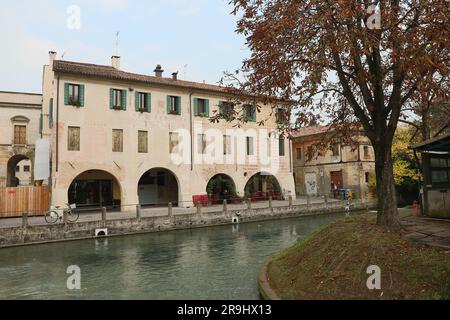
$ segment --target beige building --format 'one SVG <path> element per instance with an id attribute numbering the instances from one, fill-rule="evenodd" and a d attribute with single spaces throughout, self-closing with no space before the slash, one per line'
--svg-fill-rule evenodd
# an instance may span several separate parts
<path id="1" fill-rule="evenodd" d="M 375 164 L 374 151 L 367 137 L 360 135 L 358 136 L 359 146 L 353 151 L 351 146 L 343 145 L 334 145 L 326 151 L 315 153 L 313 157 L 308 156 L 313 153 L 314 145 L 323 140 L 325 134 L 327 133 L 328 127 L 320 126 L 316 125 L 300 129 L 293 134 L 293 161 L 296 190 L 297 195 L 318 195 L 316 196 L 328 195 L 332 197 L 337 197 L 339 189 L 350 189 L 356 198 L 369 196 L 367 185 L 370 173 L 375 173 Z"/>
<path id="2" fill-rule="evenodd" d="M 165 205 L 169 202 L 185 207 L 193 206 L 193 196 L 207 194 L 219 201 L 224 198 L 251 196 L 255 198 L 268 196 L 271 192 L 275 195 L 295 195 L 290 141 L 279 137 L 276 129 L 277 125 L 270 106 L 262 106 L 261 112 L 255 112 L 253 105 L 245 108 L 249 122 L 239 129 L 234 124 L 223 120 L 213 125 L 207 118 L 217 112 L 225 112 L 231 106 L 228 102 L 229 96 L 224 88 L 217 86 L 178 80 L 175 73 L 169 78 L 163 77 L 163 69 L 158 65 L 153 76 L 129 73 L 121 70 L 119 57 L 113 57 L 110 66 L 56 60 L 56 53 L 51 52 L 49 65 L 44 66 L 43 99 L 43 137 L 51 140 L 52 152 L 51 184 L 53 205 L 64 205 L 69 202 L 74 202 L 81 206 L 115 206 L 130 209 L 137 204 L 146 205 Z M 270 118 L 262 128 L 257 121 Z"/>
<path id="3" fill-rule="evenodd" d="M 0 92 L 0 187 L 13 187 L 21 185 L 28 185 L 32 183 L 33 166 L 35 145 L 36 140 L 40 138 L 40 123 L 42 100 L 42 95 L 38 94 L 9 92 Z"/>

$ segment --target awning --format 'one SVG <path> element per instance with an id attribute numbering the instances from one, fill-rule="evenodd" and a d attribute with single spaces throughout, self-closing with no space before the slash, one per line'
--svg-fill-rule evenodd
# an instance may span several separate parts
<path id="1" fill-rule="evenodd" d="M 431 139 L 418 144 L 412 145 L 411 148 L 418 151 L 418 152 L 427 153 L 433 153 L 450 154 L 450 133 L 443 136 Z"/>

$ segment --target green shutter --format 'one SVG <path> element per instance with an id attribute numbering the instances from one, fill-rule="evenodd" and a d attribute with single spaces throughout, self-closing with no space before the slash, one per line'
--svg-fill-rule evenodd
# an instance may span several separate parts
<path id="1" fill-rule="evenodd" d="M 53 126 L 53 98 L 50 98 L 49 103 L 49 128 L 52 128 Z"/>
<path id="2" fill-rule="evenodd" d="M 43 115 L 41 112 L 39 122 L 39 133 L 42 134 L 43 128 Z"/>
<path id="3" fill-rule="evenodd" d="M 243 111 L 243 117 L 244 121 L 248 121 L 247 108 L 246 104 L 245 106 L 244 104 Z"/>
<path id="4" fill-rule="evenodd" d="M 69 104 L 69 83 L 65 83 L 64 88 L 64 104 L 67 105 Z"/>
<path id="5" fill-rule="evenodd" d="M 206 116 L 207 117 L 209 117 L 209 99 L 206 99 L 205 102 Z"/>
<path id="6" fill-rule="evenodd" d="M 127 108 L 127 90 L 122 90 L 122 108 L 125 112 Z"/>
<path id="7" fill-rule="evenodd" d="M 139 109 L 140 105 L 139 107 L 140 99 L 140 93 L 136 91 L 135 94 L 135 108 L 136 112 L 137 112 L 141 111 Z"/>
<path id="8" fill-rule="evenodd" d="M 80 104 L 80 107 L 84 107 L 85 101 L 85 85 L 80 85 L 79 88 L 80 91 L 79 92 L 80 102 L 79 100 Z"/>
<path id="9" fill-rule="evenodd" d="M 255 122 L 256 122 L 256 106 L 252 106 L 252 121 Z"/>
<path id="10" fill-rule="evenodd" d="M 181 114 L 181 96 L 178 96 L 177 99 L 177 111 L 180 116 Z"/>
<path id="11" fill-rule="evenodd" d="M 224 105 L 224 101 L 219 101 L 219 105 L 218 103 L 219 109 L 219 114 L 222 115 L 224 114 L 223 105 Z"/>
<path id="12" fill-rule="evenodd" d="M 167 98 L 167 113 L 170 114 L 170 106 L 171 96 L 168 95 Z"/>
<path id="13" fill-rule="evenodd" d="M 146 107 L 145 105 L 146 111 L 150 113 L 151 111 L 151 93 L 147 93 L 146 96 L 147 96 L 146 103 Z"/>
<path id="14" fill-rule="evenodd" d="M 110 91 L 110 109 L 114 109 L 114 89 L 111 88 Z"/>
<path id="15" fill-rule="evenodd" d="M 198 116 L 198 98 L 194 98 L 194 116 Z"/>

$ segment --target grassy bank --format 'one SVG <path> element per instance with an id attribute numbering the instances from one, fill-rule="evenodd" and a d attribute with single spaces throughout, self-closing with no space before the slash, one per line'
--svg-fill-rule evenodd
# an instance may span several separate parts
<path id="1" fill-rule="evenodd" d="M 420 246 L 405 240 L 402 232 L 388 232 L 376 226 L 374 216 L 364 215 L 336 221 L 322 228 L 303 241 L 273 257 L 266 268 L 270 286 L 281 299 L 450 299 L 450 253 L 429 247 Z M 365 284 L 370 275 L 366 273 L 369 265 L 378 265 L 381 269 L 381 290 L 369 290 Z"/>

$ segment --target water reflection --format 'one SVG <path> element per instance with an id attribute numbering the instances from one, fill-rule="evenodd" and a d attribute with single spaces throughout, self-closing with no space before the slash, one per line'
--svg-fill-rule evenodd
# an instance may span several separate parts
<path id="1" fill-rule="evenodd" d="M 202 299 L 259 299 L 256 282 L 257 274 L 264 260 L 273 253 L 292 244 L 309 234 L 321 225 L 342 215 L 328 215 L 330 216 L 307 217 L 219 227 L 95 240 L 91 240 L 6 249 L 0 250 L 0 299 L 7 299 Z M 69 265 L 78 265 L 81 269 L 81 278 L 82 290 L 70 291 L 66 289 L 67 269 Z"/>

